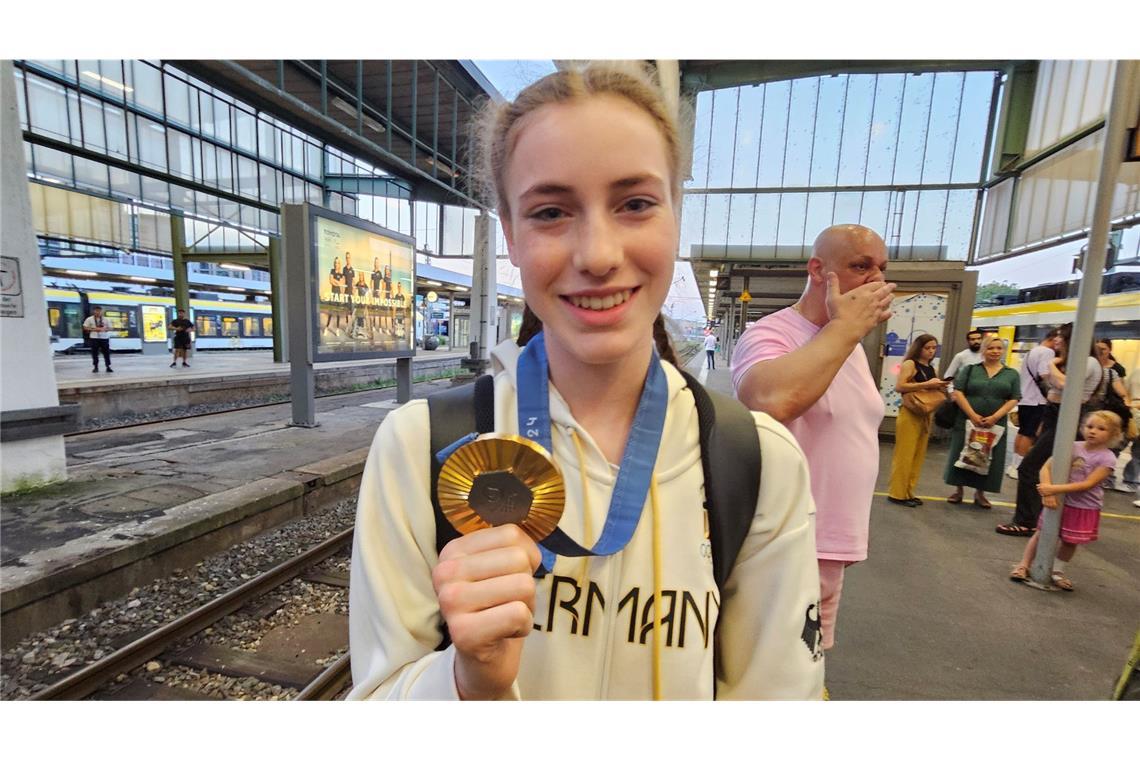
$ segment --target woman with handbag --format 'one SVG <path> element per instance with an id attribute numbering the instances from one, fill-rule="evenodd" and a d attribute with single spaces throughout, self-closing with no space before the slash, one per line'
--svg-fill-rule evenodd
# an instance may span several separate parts
<path id="1" fill-rule="evenodd" d="M 985 496 L 986 491 L 999 492 L 1001 488 L 1007 443 L 1001 442 L 992 449 L 987 473 L 983 474 L 956 466 L 966 440 L 966 419 L 970 421 L 974 428 L 986 429 L 996 426 L 1004 429 L 1007 425 L 1006 415 L 1015 407 L 1020 399 L 1020 380 L 1018 372 L 1002 365 L 1005 346 L 1001 338 L 991 335 L 984 337 L 981 350 L 984 358 L 982 363 L 961 369 L 954 381 L 954 391 L 952 397 L 962 413 L 954 425 L 944 479 L 947 484 L 955 486 L 955 492 L 946 500 L 950 503 L 961 503 L 965 486 L 975 488 L 974 504 L 985 509 L 991 509 L 992 505 Z"/>
<path id="2" fill-rule="evenodd" d="M 939 379 L 931 363 L 938 349 L 938 342 L 934 335 L 922 334 L 912 342 L 901 365 L 895 388 L 903 397 L 896 422 L 895 441 L 887 501 L 912 508 L 923 504 L 914 492 L 926 453 L 934 411 L 945 398 L 949 381 Z"/>

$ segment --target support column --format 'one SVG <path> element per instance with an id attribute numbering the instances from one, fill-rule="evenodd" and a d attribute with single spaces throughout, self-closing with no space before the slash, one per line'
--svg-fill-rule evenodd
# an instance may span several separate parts
<path id="1" fill-rule="evenodd" d="M 492 246 L 491 226 L 492 222 L 490 215 L 484 212 L 476 216 L 475 237 L 475 251 L 473 266 L 470 310 L 471 316 L 471 341 L 476 344 L 469 368 L 480 374 L 488 365 L 490 351 L 497 337 L 497 297 L 496 264 Z"/>
<path id="2" fill-rule="evenodd" d="M 286 282 L 288 290 L 283 299 L 284 314 L 289 320 L 288 332 L 292 418 L 290 425 L 300 427 L 316 427 L 315 412 L 315 379 L 312 342 L 313 316 L 310 288 L 309 253 L 310 234 L 307 207 L 302 204 L 284 204 L 282 208 L 283 251 L 287 269 Z"/>
<path id="3" fill-rule="evenodd" d="M 270 298 L 273 329 L 273 362 L 282 363 L 288 361 L 286 327 L 282 306 L 284 302 L 285 286 L 285 271 L 280 238 L 271 237 L 268 244 L 270 281 L 271 291 Z"/>
<path id="4" fill-rule="evenodd" d="M 66 459 L 62 433 L 75 428 L 77 406 L 60 406 L 54 370 L 40 260 L 35 235 L 15 86 L 13 62 L 0 60 L 0 254 L 0 355 L 4 356 L 0 366 L 0 491 L 6 492 L 37 487 L 67 478 Z"/>
<path id="5" fill-rule="evenodd" d="M 189 289 L 186 256 L 184 217 L 181 212 L 172 211 L 170 215 L 173 264 L 174 299 L 176 309 L 185 309 L 189 316 Z"/>
<path id="6" fill-rule="evenodd" d="M 187 269 L 184 218 L 181 212 L 172 210 L 170 215 L 172 250 L 175 311 L 182 309 L 186 310 L 187 318 L 196 323 L 196 316 L 190 311 L 189 298 L 189 286 Z M 197 335 L 195 331 L 195 341 L 192 345 L 191 352 L 196 344 Z"/>

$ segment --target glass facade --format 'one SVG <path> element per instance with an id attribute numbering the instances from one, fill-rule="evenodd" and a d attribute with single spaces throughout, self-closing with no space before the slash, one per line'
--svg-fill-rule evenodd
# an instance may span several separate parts
<path id="1" fill-rule="evenodd" d="M 905 74 L 855 74 L 805 78 L 700 92 L 696 98 L 693 160 L 690 179 L 685 183 L 681 254 L 738 259 L 806 259 L 815 236 L 830 224 L 853 222 L 872 227 L 884 237 L 895 259 L 967 259 L 976 201 L 984 172 L 985 142 L 997 75 L 996 71 Z"/>
<path id="2" fill-rule="evenodd" d="M 440 213 L 437 204 L 421 203 L 428 224 L 414 228 L 410 185 L 158 60 L 17 60 L 15 70 L 21 125 L 32 136 L 25 145 L 38 233 L 46 238 L 70 242 L 72 254 L 89 243 L 163 254 L 171 253 L 169 215 L 174 209 L 186 215 L 186 244 L 225 249 L 265 247 L 270 235 L 279 234 L 278 205 L 305 201 L 359 216 L 406 235 L 423 230 L 438 247 Z M 371 180 L 389 180 L 396 191 L 383 195 L 331 191 L 325 188 L 326 175 L 354 176 Z M 224 275 L 260 280 L 264 272 L 235 272 L 204 264 Z"/>

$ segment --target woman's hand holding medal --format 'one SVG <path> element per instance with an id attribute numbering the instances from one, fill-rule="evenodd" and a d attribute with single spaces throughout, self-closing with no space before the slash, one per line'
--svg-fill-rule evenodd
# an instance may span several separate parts
<path id="1" fill-rule="evenodd" d="M 476 531 L 449 542 L 440 553 L 440 560 L 432 572 L 433 585 L 456 652 L 455 681 L 461 699 L 495 699 L 506 693 L 517 677 L 524 638 L 532 630 L 536 585 L 533 576 L 541 561 L 537 544 L 516 525 L 508 524 Z"/>

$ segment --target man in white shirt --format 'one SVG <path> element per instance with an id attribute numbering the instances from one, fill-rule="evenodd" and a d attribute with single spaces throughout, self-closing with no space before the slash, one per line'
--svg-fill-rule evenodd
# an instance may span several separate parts
<path id="1" fill-rule="evenodd" d="M 969 365 L 980 364 L 983 360 L 981 349 L 983 334 L 979 329 L 968 332 L 966 336 L 968 344 L 967 348 L 961 351 L 954 356 L 943 374 L 943 378 L 952 381 L 959 370 Z"/>
<path id="2" fill-rule="evenodd" d="M 704 337 L 704 347 L 706 351 L 707 359 L 707 367 L 711 370 L 715 370 L 715 353 L 718 343 L 718 339 L 716 335 L 710 332 Z"/>
<path id="3" fill-rule="evenodd" d="M 82 328 L 89 339 L 92 355 L 93 365 L 93 372 L 98 373 L 99 354 L 102 353 L 105 364 L 106 372 L 112 373 L 110 357 L 110 348 L 109 343 L 111 327 L 110 322 L 103 316 L 102 307 L 97 305 L 93 307 L 92 314 L 84 320 Z"/>
<path id="4" fill-rule="evenodd" d="M 1014 450 L 1018 461 L 1013 462 L 1007 470 L 1007 475 L 1016 479 L 1016 467 L 1035 442 L 1042 415 L 1046 404 L 1047 382 L 1055 355 L 1054 344 L 1060 332 L 1060 328 L 1053 328 L 1039 345 L 1028 352 L 1019 370 L 1021 385 L 1021 398 L 1018 410 L 1018 432 L 1014 444 Z"/>

